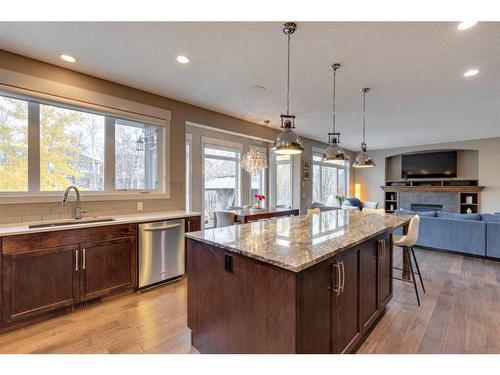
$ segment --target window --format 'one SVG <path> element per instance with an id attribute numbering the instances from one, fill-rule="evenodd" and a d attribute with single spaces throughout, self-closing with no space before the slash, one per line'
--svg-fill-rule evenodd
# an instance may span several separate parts
<path id="1" fill-rule="evenodd" d="M 191 193 L 192 187 L 191 178 L 191 158 L 192 138 L 192 134 L 186 134 L 185 157 L 185 179 L 186 183 L 185 190 L 185 209 L 189 212 L 191 209 Z"/>
<path id="2" fill-rule="evenodd" d="M 0 191 L 10 192 L 21 191 L 28 191 L 28 102 L 4 97 L 0 97 Z"/>
<path id="3" fill-rule="evenodd" d="M 347 166 L 333 165 L 322 161 L 323 158 L 321 154 L 313 154 L 313 196 L 312 198 L 313 202 L 321 202 L 327 205 L 334 206 L 338 205 L 338 201 L 337 196 L 346 196 L 347 187 L 346 172 Z"/>
<path id="4" fill-rule="evenodd" d="M 292 160 L 290 155 L 276 155 L 276 178 L 275 176 L 276 184 L 275 183 L 276 190 L 276 206 L 291 207 L 292 203 Z"/>
<path id="5" fill-rule="evenodd" d="M 252 203 L 256 201 L 255 194 L 261 194 L 266 196 L 266 200 L 261 203 L 266 206 L 267 199 L 266 192 L 266 170 L 264 169 L 259 172 L 255 174 L 250 175 L 250 198 L 249 202 Z M 259 152 L 266 153 L 266 149 L 259 147 L 255 147 Z"/>
<path id="6" fill-rule="evenodd" d="M 0 192 L 17 193 L 49 193 L 62 191 L 70 185 L 76 185 L 81 191 L 98 192 L 113 192 L 120 190 L 160 191 L 165 187 L 161 180 L 163 164 L 162 156 L 163 127 L 118 118 L 100 113 L 93 113 L 73 107 L 69 108 L 53 104 L 0 96 Z M 31 143 L 28 149 L 28 138 Z"/>
<path id="7" fill-rule="evenodd" d="M 230 206 L 240 204 L 240 150 L 231 148 L 212 145 L 204 145 L 204 207 L 205 225 L 209 227 L 213 226 L 213 212 L 217 210 L 223 210 Z"/>

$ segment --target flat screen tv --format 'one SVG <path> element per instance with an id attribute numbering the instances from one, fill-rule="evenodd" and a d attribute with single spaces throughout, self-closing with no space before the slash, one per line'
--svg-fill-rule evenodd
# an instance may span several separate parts
<path id="1" fill-rule="evenodd" d="M 444 152 L 439 152 L 425 153 L 402 155 L 402 178 L 452 178 L 457 177 L 457 151 L 446 151 Z"/>

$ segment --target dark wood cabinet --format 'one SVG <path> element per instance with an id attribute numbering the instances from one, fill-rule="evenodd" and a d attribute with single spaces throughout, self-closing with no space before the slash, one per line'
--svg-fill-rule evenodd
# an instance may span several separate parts
<path id="1" fill-rule="evenodd" d="M 393 280 L 392 276 L 393 266 L 393 253 L 392 234 L 388 234 L 381 237 L 377 242 L 379 257 L 379 304 L 380 302 L 379 310 L 383 310 L 391 299 L 393 294 Z"/>
<path id="2" fill-rule="evenodd" d="M 19 235 L 2 238 L 1 277 L 2 304 L 1 302 L 2 321 L 5 327 L 23 325 L 73 309 L 76 304 L 92 299 L 132 290 L 136 287 L 137 271 L 136 224 L 127 224 L 114 226 Z M 65 245 L 54 246 L 57 242 Z"/>
<path id="3" fill-rule="evenodd" d="M 200 231 L 201 229 L 201 217 L 199 216 L 192 216 L 194 217 L 189 217 L 185 218 L 185 232 L 191 232 Z"/>
<path id="4" fill-rule="evenodd" d="M 204 353 L 353 353 L 361 345 L 384 312 L 385 306 L 392 297 L 392 236 L 386 233 L 339 253 L 334 256 L 297 273 L 292 272 L 191 239 L 186 239 L 188 283 L 188 327 L 192 330 L 192 345 Z M 227 254 L 232 257 L 232 271 L 225 270 Z M 382 240 L 388 245 L 383 249 Z"/>
<path id="5" fill-rule="evenodd" d="M 8 323 L 33 318 L 65 307 L 69 307 L 78 302 L 79 295 L 78 290 L 78 246 L 65 246 L 61 247 L 23 253 L 11 254 L 3 257 L 3 322 Z"/>
<path id="6" fill-rule="evenodd" d="M 355 248 L 347 251 L 335 258 L 331 265 L 332 289 L 333 296 L 331 333 L 332 341 L 332 353 L 348 353 L 353 351 L 361 339 L 363 334 L 360 316 L 361 308 L 361 286 L 360 282 L 361 260 L 361 253 L 360 248 Z"/>
<path id="7" fill-rule="evenodd" d="M 373 324 L 379 316 L 380 311 L 379 294 L 380 285 L 379 284 L 379 248 L 377 240 L 373 240 L 362 245 L 361 254 L 361 286 L 362 290 L 361 315 L 363 332 L 368 332 Z"/>
<path id="8" fill-rule="evenodd" d="M 81 253 L 80 294 L 81 301 L 104 296 L 114 293 L 120 290 L 126 290 L 136 285 L 136 254 L 135 250 L 136 246 L 135 236 L 127 238 L 100 242 L 85 243 L 80 245 Z"/>

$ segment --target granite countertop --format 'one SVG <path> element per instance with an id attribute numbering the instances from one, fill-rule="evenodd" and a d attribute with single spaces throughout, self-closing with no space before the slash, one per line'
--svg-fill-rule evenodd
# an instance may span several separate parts
<path id="1" fill-rule="evenodd" d="M 187 233 L 186 237 L 217 246 L 236 253 L 253 258 L 295 272 L 299 272 L 347 248 L 351 247 L 386 231 L 395 229 L 409 223 L 411 216 L 387 214 L 366 214 L 349 210 L 324 211 L 319 214 L 298 216 L 275 219 Z"/>
<path id="2" fill-rule="evenodd" d="M 109 216 L 96 218 L 94 217 L 85 217 L 79 220 L 77 224 L 39 228 L 29 228 L 30 225 L 43 223 L 72 222 L 76 222 L 76 219 L 68 219 L 52 220 L 45 222 L 23 223 L 19 223 L 0 225 L 0 237 L 4 236 L 44 232 L 51 232 L 61 230 L 75 229 L 132 223 L 137 223 L 164 220 L 177 219 L 196 216 L 200 216 L 202 213 L 180 210 L 174 210 L 170 211 L 152 212 L 134 214 Z M 113 221 L 95 222 L 87 222 L 97 219 L 106 219 L 111 217 Z"/>

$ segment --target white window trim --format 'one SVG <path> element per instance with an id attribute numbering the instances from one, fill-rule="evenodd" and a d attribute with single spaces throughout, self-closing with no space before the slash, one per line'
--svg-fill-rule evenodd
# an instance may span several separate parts
<path id="1" fill-rule="evenodd" d="M 325 152 L 325 149 L 318 148 L 313 146 L 312 150 L 311 165 L 313 169 L 315 164 L 333 167 L 332 166 L 338 169 L 343 169 L 345 174 L 345 185 L 344 189 L 345 189 L 346 198 L 349 193 L 350 183 L 349 176 L 350 170 L 350 159 L 346 157 L 346 161 L 344 165 L 334 165 L 322 162 L 316 161 L 314 160 L 314 156 L 323 156 Z M 313 201 L 314 185 L 314 174 L 312 169 L 311 171 L 311 201 Z M 322 180 L 321 175 L 323 174 L 320 167 L 320 180 Z M 338 171 L 337 173 L 337 191 L 338 189 Z M 322 189 L 320 185 L 320 192 Z"/>
<path id="2" fill-rule="evenodd" d="M 186 144 L 189 150 L 189 158 L 190 159 L 186 160 L 187 165 L 185 165 L 186 184 L 185 193 L 186 195 L 185 200 L 186 210 L 189 211 L 192 209 L 193 180 L 192 165 L 192 147 L 193 139 L 192 134 L 188 133 L 186 135 Z"/>
<path id="3" fill-rule="evenodd" d="M 253 145 L 249 145 L 248 149 L 255 149 L 265 154 L 268 159 L 268 167 L 261 171 L 263 179 L 262 183 L 263 187 L 263 194 L 264 194 L 266 198 L 264 201 L 264 207 L 268 206 L 267 202 L 269 199 L 267 191 L 268 190 L 268 186 L 267 182 L 268 178 L 268 171 L 270 163 L 269 162 L 268 151 L 266 147 L 262 146 Z M 255 198 L 252 194 L 252 183 L 251 179 L 252 177 L 249 173 L 249 180 L 248 178 L 249 188 L 249 203 L 251 204 L 255 202 Z"/>
<path id="4" fill-rule="evenodd" d="M 237 164 L 237 179 L 238 195 L 235 204 L 239 205 L 242 201 L 241 176 L 241 170 L 240 166 L 243 147 L 242 143 L 233 142 L 210 137 L 202 136 L 201 139 L 201 144 L 202 148 L 201 153 L 202 160 L 201 193 L 201 210 L 204 216 L 205 208 L 205 160 L 205 146 L 212 146 L 224 148 L 230 148 L 235 150 L 239 153 L 240 157 Z M 210 158 L 225 160 L 232 160 L 233 162 L 234 158 L 212 155 L 210 155 Z"/>
<path id="5" fill-rule="evenodd" d="M 106 118 L 115 117 L 136 121 L 145 122 L 162 128 L 162 136 L 158 145 L 158 164 L 160 180 L 160 188 L 156 190 L 114 190 L 114 177 L 112 182 L 105 173 L 105 189 L 110 187 L 110 182 L 113 188 L 100 192 L 81 191 L 81 201 L 98 201 L 144 199 L 170 199 L 170 149 L 166 147 L 170 144 L 170 112 L 162 109 L 155 109 L 154 116 L 142 115 L 140 111 L 147 112 L 153 107 L 129 101 L 100 94 L 96 94 L 94 98 L 104 100 L 104 106 L 86 102 L 82 102 L 57 95 L 53 95 L 4 83 L 12 78 L 10 72 L 0 68 L 0 95 L 27 101 L 31 107 L 45 104 L 107 116 Z M 30 152 L 28 156 L 28 190 L 39 190 L 40 157 L 37 130 L 32 124 L 39 123 L 39 111 L 31 111 L 28 120 L 28 139 Z M 61 192 L 51 192 L 30 191 L 26 192 L 0 192 L 0 204 L 32 203 L 57 202 L 61 200 Z M 115 105 L 120 108 L 124 107 L 130 110 L 115 109 L 109 106 L 111 104 Z M 84 92 L 88 95 L 89 90 L 77 89 L 72 89 Z M 62 86 L 48 80 L 51 85 Z M 109 139 L 105 136 L 105 144 L 109 144 Z M 107 167 L 110 162 L 108 157 L 105 162 Z M 155 117 L 160 114 L 165 118 Z M 36 117 L 31 115 L 36 113 Z M 71 86 L 61 85 L 65 87 Z"/>
<path id="6" fill-rule="evenodd" d="M 270 151 L 271 156 L 270 164 L 272 167 L 270 175 L 270 189 L 272 193 L 271 196 L 271 206 L 277 207 L 277 165 L 279 164 L 276 158 L 277 155 L 274 152 Z M 293 174 L 294 168 L 294 155 L 290 155 L 290 200 L 289 204 L 292 208 L 294 205 L 294 172 Z"/>

